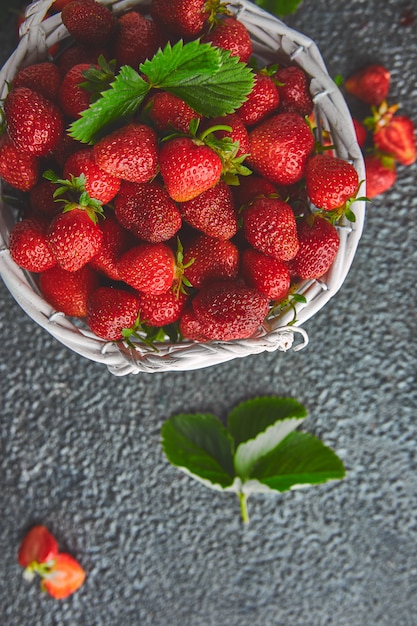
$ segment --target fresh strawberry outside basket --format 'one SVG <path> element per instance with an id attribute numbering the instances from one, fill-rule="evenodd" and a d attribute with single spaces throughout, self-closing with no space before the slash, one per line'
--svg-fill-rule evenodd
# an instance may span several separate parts
<path id="1" fill-rule="evenodd" d="M 325 64 L 317 47 L 311 39 L 288 27 L 280 20 L 246 0 L 236 0 L 226 7 L 245 26 L 250 35 L 254 55 L 260 67 L 278 64 L 300 67 L 309 78 L 309 91 L 313 104 L 314 134 L 317 142 L 332 144 L 333 155 L 354 166 L 360 186 L 348 211 L 339 215 L 334 224 L 340 240 L 336 256 L 329 270 L 318 278 L 298 280 L 282 306 L 272 307 L 269 314 L 252 335 L 243 339 L 224 340 L 212 339 L 198 341 L 180 338 L 176 342 L 166 334 L 164 341 L 159 338 L 151 344 L 134 336 L 124 340 L 112 341 L 101 338 L 92 332 L 82 319 L 74 319 L 51 306 L 43 296 L 36 276 L 23 269 L 12 259 L 9 248 L 10 234 L 19 216 L 19 211 L 7 199 L 7 184 L 2 183 L 2 198 L 0 206 L 0 273 L 4 282 L 19 305 L 32 319 L 60 342 L 77 353 L 93 361 L 105 364 L 111 373 L 120 376 L 132 373 L 194 370 L 265 351 L 299 350 L 308 343 L 307 332 L 301 327 L 331 299 L 343 284 L 351 265 L 361 236 L 365 213 L 365 170 L 361 151 L 357 143 L 353 122 L 341 92 L 328 74 Z M 48 59 L 51 49 L 57 45 L 64 46 L 70 43 L 71 37 L 61 18 L 61 13 L 46 16 L 52 4 L 52 0 L 38 0 L 28 6 L 19 44 L 0 72 L 0 98 L 3 102 L 19 69 Z M 123 15 L 133 9 L 147 16 L 150 2 L 129 0 L 101 0 L 102 4 L 110 8 L 115 16 Z"/>

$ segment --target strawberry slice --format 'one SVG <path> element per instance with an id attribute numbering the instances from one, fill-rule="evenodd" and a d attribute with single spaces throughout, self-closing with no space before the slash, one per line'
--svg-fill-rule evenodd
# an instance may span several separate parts
<path id="1" fill-rule="evenodd" d="M 26 568 L 35 562 L 38 563 L 45 563 L 54 560 L 58 553 L 58 545 L 56 540 L 53 535 L 49 532 L 45 526 L 41 525 L 36 525 L 25 536 L 20 546 L 18 553 L 18 561 L 21 566 Z"/>
<path id="2" fill-rule="evenodd" d="M 46 591 L 53 597 L 57 599 L 63 599 L 70 595 L 80 588 L 84 582 L 85 578 L 85 572 L 79 563 L 73 557 L 66 553 L 59 553 L 56 557 L 53 565 L 48 572 L 43 575 L 42 588 Z"/>

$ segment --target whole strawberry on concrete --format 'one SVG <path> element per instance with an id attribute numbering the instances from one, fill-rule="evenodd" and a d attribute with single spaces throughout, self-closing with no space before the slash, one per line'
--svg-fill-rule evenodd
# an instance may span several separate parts
<path id="1" fill-rule="evenodd" d="M 370 64 L 358 70 L 349 76 L 345 82 L 345 86 L 347 91 L 364 102 L 370 105 L 379 106 L 387 97 L 390 85 L 390 73 L 385 66 L 378 64 Z"/>

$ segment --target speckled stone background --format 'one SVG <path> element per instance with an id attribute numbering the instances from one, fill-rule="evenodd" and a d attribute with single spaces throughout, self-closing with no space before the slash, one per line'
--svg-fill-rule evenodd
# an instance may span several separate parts
<path id="1" fill-rule="evenodd" d="M 352 269 L 341 291 L 306 326 L 311 344 L 302 353 L 262 354 L 200 371 L 114 378 L 105 367 L 80 358 L 48 336 L 25 315 L 0 283 L 0 388 L 1 392 L 0 459 L 0 625 L 7 626 L 413 626 L 417 625 L 417 482 L 416 299 L 417 233 L 416 166 L 399 168 L 396 187 L 369 205 L 365 229 Z M 224 418 L 235 403 L 263 393 L 296 396 L 310 411 L 304 427 L 319 436 L 343 458 L 348 472 L 346 480 L 272 498 L 261 495 L 249 499 L 251 521 L 248 529 L 241 526 L 237 498 L 208 490 L 170 466 L 160 450 L 160 428 L 166 418 L 178 412 L 210 411 Z M 417 13 L 416 3 L 397 0 L 306 0 L 288 22 L 318 42 L 331 74 L 345 75 L 369 61 L 383 62 L 392 72 L 391 102 L 399 101 L 403 113 L 416 117 L 417 21 L 403 26 L 401 18 L 408 8 Z M 60 603 L 40 594 L 37 586 L 25 583 L 16 560 L 17 547 L 27 528 L 42 521 L 55 533 L 61 546 L 80 560 L 88 574 L 83 589 Z M 14 48 L 12 19 L 0 25 L 1 60 Z"/>

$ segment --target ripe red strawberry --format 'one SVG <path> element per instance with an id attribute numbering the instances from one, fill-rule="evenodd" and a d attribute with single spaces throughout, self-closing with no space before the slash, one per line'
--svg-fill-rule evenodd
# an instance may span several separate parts
<path id="1" fill-rule="evenodd" d="M 78 118 L 82 112 L 90 106 L 92 93 L 80 85 L 86 81 L 82 73 L 91 68 L 91 63 L 80 63 L 72 67 L 64 76 L 60 86 L 58 98 L 61 109 L 69 119 L 74 120 Z M 95 66 L 98 70 L 98 65 Z"/>
<path id="2" fill-rule="evenodd" d="M 223 168 L 221 158 L 209 147 L 187 137 L 178 137 L 167 141 L 160 150 L 159 159 L 160 171 L 169 194 L 176 202 L 184 202 L 192 199 L 215 185 L 219 182 Z"/>
<path id="3" fill-rule="evenodd" d="M 247 129 L 245 125 L 237 114 L 230 114 L 225 116 L 212 119 L 210 122 L 210 126 L 223 125 L 230 127 L 232 131 L 222 130 L 218 130 L 214 132 L 214 135 L 219 138 L 229 137 L 234 143 L 238 143 L 239 147 L 236 154 L 236 157 L 241 157 L 249 153 L 249 138 Z"/>
<path id="4" fill-rule="evenodd" d="M 18 553 L 18 561 L 21 566 L 25 568 L 34 563 L 46 563 L 55 559 L 58 553 L 58 545 L 56 540 L 44 525 L 36 525 L 26 534 L 20 545 Z"/>
<path id="5" fill-rule="evenodd" d="M 99 282 L 98 277 L 94 270 L 86 265 L 76 271 L 68 271 L 57 265 L 41 273 L 39 279 L 39 283 L 40 289 L 46 301 L 57 310 L 71 317 L 85 317 L 87 312 L 87 299 L 90 293 L 98 287 Z"/>
<path id="6" fill-rule="evenodd" d="M 243 211 L 243 219 L 244 234 L 248 242 L 257 250 L 282 261 L 287 261 L 295 257 L 299 247 L 297 235 L 297 229 L 295 217 L 290 205 L 283 201 L 275 198 L 259 198 Z"/>
<path id="7" fill-rule="evenodd" d="M 46 235 L 47 222 L 33 217 L 31 218 L 26 218 L 15 224 L 10 234 L 9 249 L 11 256 L 15 263 L 24 269 L 33 272 L 41 272 L 57 264 L 49 246 Z"/>
<path id="8" fill-rule="evenodd" d="M 181 227 L 182 223 L 181 215 L 175 203 L 161 184 L 155 181 L 147 183 L 133 183 L 124 180 L 114 201 L 115 213 L 120 223 L 135 234 L 140 239 L 151 242 L 160 242 L 169 240 L 176 234 Z"/>
<path id="9" fill-rule="evenodd" d="M 74 42 L 73 44 L 63 50 L 56 59 L 55 62 L 61 71 L 62 76 L 65 76 L 71 68 L 79 64 L 98 65 L 98 60 L 101 55 L 108 60 L 108 53 L 104 47 L 92 46 L 85 45 L 80 43 Z"/>
<path id="10" fill-rule="evenodd" d="M 340 243 L 340 239 L 337 230 L 334 225 L 327 220 L 316 215 L 312 221 L 311 217 L 298 220 L 298 235 L 300 247 L 298 252 L 292 262 L 294 272 L 302 279 L 317 279 L 324 275 L 330 268 L 336 256 Z"/>
<path id="11" fill-rule="evenodd" d="M 367 130 L 365 126 L 362 122 L 355 118 L 352 118 L 353 123 L 356 136 L 358 144 L 360 148 L 363 148 L 366 142 L 367 138 Z"/>
<path id="12" fill-rule="evenodd" d="M 382 65 L 373 64 L 365 67 L 352 74 L 345 82 L 346 91 L 368 104 L 378 106 L 385 100 L 388 94 L 390 83 L 390 72 Z"/>
<path id="13" fill-rule="evenodd" d="M 83 173 L 85 177 L 85 189 L 91 197 L 99 201 L 103 204 L 111 202 L 118 192 L 120 187 L 121 180 L 103 170 L 97 163 L 94 157 L 92 148 L 85 148 L 74 153 L 69 157 L 65 163 L 63 170 L 64 179 L 70 179 L 71 175 L 78 177 Z"/>
<path id="14" fill-rule="evenodd" d="M 158 155 L 157 136 L 151 128 L 143 124 L 131 123 L 102 138 L 94 147 L 94 157 L 99 166 L 108 173 L 127 181 L 141 183 L 150 181 L 157 173 L 158 163 Z"/>
<path id="15" fill-rule="evenodd" d="M 35 214 L 39 214 L 47 218 L 51 218 L 63 209 L 53 196 L 57 188 L 56 184 L 48 180 L 42 179 L 29 191 L 29 201 L 31 212 Z"/>
<path id="16" fill-rule="evenodd" d="M 314 147 L 314 138 L 309 126 L 301 116 L 291 113 L 281 113 L 262 122 L 251 130 L 249 134 L 250 148 L 250 155 L 247 160 L 249 167 L 253 168 L 257 173 L 280 185 L 289 185 L 299 181 L 304 175 L 306 162 Z"/>
<path id="17" fill-rule="evenodd" d="M 353 165 L 343 159 L 326 154 L 317 154 L 309 158 L 306 169 L 306 188 L 308 196 L 315 206 L 324 210 L 329 211 L 342 207 L 351 198 L 357 193 L 359 185 L 359 177 Z"/>
<path id="18" fill-rule="evenodd" d="M 193 287 L 198 288 L 204 283 L 209 280 L 230 279 L 237 278 L 239 267 L 239 252 L 237 246 L 229 240 L 224 241 L 205 235 L 199 235 L 184 247 L 184 275 Z"/>
<path id="19" fill-rule="evenodd" d="M 287 296 L 290 285 L 290 274 L 287 266 L 284 262 L 249 248 L 243 251 L 241 259 L 242 269 L 242 276 L 247 284 L 266 296 L 271 300 L 282 300 Z"/>
<path id="20" fill-rule="evenodd" d="M 235 206 L 239 209 L 250 204 L 254 200 L 259 197 L 278 196 L 277 187 L 271 182 L 265 178 L 252 174 L 254 175 L 239 178 L 239 184 L 233 188 L 233 194 L 235 201 Z"/>
<path id="21" fill-rule="evenodd" d="M 89 261 L 88 265 L 97 271 L 114 280 L 119 281 L 120 277 L 118 272 L 117 263 L 122 254 L 134 243 L 134 237 L 119 222 L 112 211 L 109 209 L 105 211 L 105 219 L 99 222 L 99 227 L 103 234 L 102 244 L 97 254 Z"/>
<path id="22" fill-rule="evenodd" d="M 209 340 L 204 334 L 204 324 L 199 321 L 192 307 L 193 306 L 187 306 L 183 312 L 180 318 L 179 323 L 179 327 L 181 335 L 186 339 L 194 341 L 205 342 Z"/>
<path id="23" fill-rule="evenodd" d="M 200 35 L 210 15 L 210 11 L 206 10 L 206 0 L 153 0 L 151 4 L 151 17 L 164 29 L 166 29 L 176 36 L 188 38 L 194 38 Z"/>
<path id="24" fill-rule="evenodd" d="M 166 42 L 167 38 L 155 21 L 149 19 L 138 12 L 131 10 L 118 18 L 117 28 L 114 46 L 114 54 L 119 66 L 125 65 L 129 65 L 136 69 L 148 58 L 152 58 L 159 48 L 162 48 Z"/>
<path id="25" fill-rule="evenodd" d="M 255 78 L 254 85 L 246 100 L 236 112 L 237 114 L 247 126 L 252 126 L 258 123 L 267 117 L 276 110 L 280 102 L 280 98 L 277 86 L 272 77 L 261 71 L 255 74 Z"/>
<path id="26" fill-rule="evenodd" d="M 11 186 L 19 190 L 26 192 L 33 188 L 38 180 L 40 167 L 39 162 L 39 158 L 29 153 L 20 151 L 11 141 L 7 134 L 3 133 L 0 137 L 0 177 Z"/>
<path id="27" fill-rule="evenodd" d="M 100 228 L 91 218 L 81 205 L 78 205 L 70 210 L 56 215 L 52 220 L 49 226 L 47 236 L 49 245 L 56 260 L 59 265 L 68 271 L 74 271 L 78 270 L 82 267 L 93 257 L 97 254 L 102 244 L 103 234 Z"/>
<path id="28" fill-rule="evenodd" d="M 108 341 L 117 341 L 123 338 L 123 330 L 133 328 L 138 318 L 139 304 L 137 295 L 122 289 L 110 287 L 100 287 L 91 293 L 87 303 L 87 323 L 91 330 L 99 337 Z"/>
<path id="29" fill-rule="evenodd" d="M 250 35 L 245 25 L 240 21 L 234 17 L 230 16 L 226 16 L 217 21 L 214 26 L 203 38 L 203 42 L 209 42 L 218 47 L 228 51 L 234 56 L 238 56 L 241 62 L 247 63 L 252 55 L 253 50 Z"/>
<path id="30" fill-rule="evenodd" d="M 280 110 L 284 112 L 296 113 L 304 117 L 310 115 L 313 111 L 313 103 L 309 88 L 309 78 L 302 68 L 295 66 L 288 66 L 278 69 L 274 75 L 274 79 L 278 84 L 277 88 L 280 96 Z"/>
<path id="31" fill-rule="evenodd" d="M 376 130 L 373 135 L 374 146 L 380 151 L 388 154 L 395 158 L 396 161 L 403 165 L 412 165 L 416 160 L 417 155 L 416 144 L 416 135 L 413 121 L 409 117 L 402 115 L 394 115 L 387 124 Z"/>
<path id="32" fill-rule="evenodd" d="M 156 125 L 158 131 L 165 132 L 171 132 L 175 130 L 185 133 L 189 133 L 190 123 L 194 120 L 198 120 L 202 117 L 180 98 L 170 93 L 161 91 L 154 94 L 150 99 L 146 108 L 148 112 L 150 120 Z"/>
<path id="33" fill-rule="evenodd" d="M 61 20 L 75 40 L 87 45 L 94 46 L 99 46 L 108 43 L 115 31 L 116 21 L 111 11 L 104 5 L 94 0 L 74 0 L 64 6 L 61 13 Z"/>
<path id="34" fill-rule="evenodd" d="M 192 302 L 194 312 L 204 331 L 204 335 L 209 339 L 226 341 L 230 340 L 248 338 L 256 332 L 264 320 L 269 310 L 269 302 L 268 298 L 242 282 L 234 280 L 211 282 L 202 287 Z"/>
<path id="35" fill-rule="evenodd" d="M 124 253 L 119 260 L 117 266 L 121 279 L 133 288 L 143 292 L 157 295 L 166 292 L 172 285 L 174 281 L 176 268 L 174 255 L 169 246 L 163 243 L 149 243 L 141 243 Z"/>
<path id="36" fill-rule="evenodd" d="M 60 142 L 52 152 L 50 156 L 59 166 L 59 168 L 61 171 L 65 163 L 69 156 L 80 149 L 80 142 L 74 139 L 64 132 Z"/>
<path id="37" fill-rule="evenodd" d="M 22 68 L 21 68 L 16 75 L 12 83 L 12 88 L 25 87 L 37 92 L 46 98 L 53 101 L 57 101 L 60 86 L 62 78 L 61 73 L 57 65 L 51 62 L 42 62 Z"/>
<path id="38" fill-rule="evenodd" d="M 237 215 L 234 206 L 232 193 L 230 188 L 225 182 L 221 180 L 216 185 L 192 199 L 184 202 L 181 202 L 179 206 L 182 217 L 189 225 L 211 237 L 215 237 L 222 240 L 229 239 L 236 234 L 238 227 Z"/>
<path id="39" fill-rule="evenodd" d="M 366 172 L 366 196 L 371 199 L 372 198 L 383 193 L 393 186 L 396 181 L 397 176 L 395 164 L 395 160 L 391 157 L 386 155 L 370 154 L 371 155 L 366 155 L 364 159 Z"/>
<path id="40" fill-rule="evenodd" d="M 34 156 L 45 156 L 53 150 L 59 143 L 63 134 L 64 127 L 63 116 L 60 110 L 54 103 L 35 91 L 25 87 L 19 87 L 10 91 L 4 102 L 4 109 L 8 132 L 12 141 L 18 149 Z"/>
<path id="41" fill-rule="evenodd" d="M 85 572 L 79 563 L 71 556 L 65 553 L 59 553 L 56 557 L 52 566 L 47 573 L 42 576 L 42 588 L 47 591 L 49 595 L 56 599 L 64 599 L 79 589 L 83 584 L 85 580 Z"/>
<path id="42" fill-rule="evenodd" d="M 139 314 L 141 323 L 149 325 L 153 327 L 163 327 L 178 321 L 182 313 L 188 299 L 188 295 L 171 287 L 169 290 L 161 294 L 151 294 L 139 293 Z"/>

